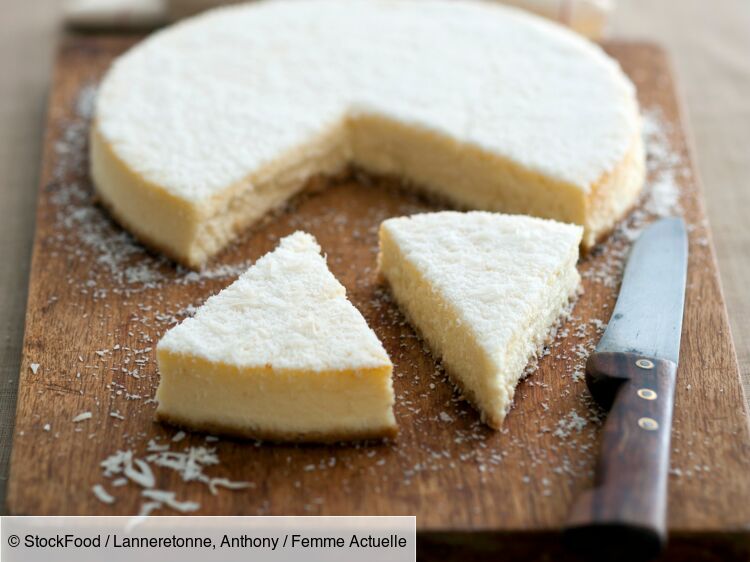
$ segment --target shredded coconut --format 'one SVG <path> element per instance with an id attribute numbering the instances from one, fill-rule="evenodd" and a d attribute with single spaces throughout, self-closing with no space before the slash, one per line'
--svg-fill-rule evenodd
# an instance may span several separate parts
<path id="1" fill-rule="evenodd" d="M 180 451 L 171 451 L 169 444 L 162 445 L 150 439 L 145 458 L 137 458 L 132 450 L 118 451 L 101 462 L 104 478 L 111 478 L 122 475 L 126 478 L 115 478 L 111 485 L 122 486 L 129 481 L 142 488 L 142 496 L 152 501 L 142 504 L 139 515 L 145 515 L 165 506 L 183 512 L 198 510 L 200 506 L 197 502 L 178 502 L 174 492 L 154 489 L 156 480 L 152 466 L 170 470 L 179 474 L 184 482 L 198 481 L 204 483 L 213 495 L 218 494 L 218 488 L 237 490 L 254 487 L 254 483 L 233 481 L 223 477 L 211 477 L 203 472 L 205 468 L 220 464 L 215 450 L 202 447 L 189 447 Z"/>
<path id="2" fill-rule="evenodd" d="M 97 498 L 102 502 L 108 504 L 112 504 L 115 502 L 115 498 L 106 491 L 102 485 L 98 484 L 92 487 L 92 491 Z"/>
<path id="3" fill-rule="evenodd" d="M 93 414 L 91 412 L 87 411 L 79 414 L 72 419 L 73 422 L 76 423 L 84 421 L 89 419 L 92 418 Z"/>
<path id="4" fill-rule="evenodd" d="M 190 501 L 176 501 L 176 493 L 160 490 L 147 490 L 142 490 L 142 496 L 169 507 L 175 510 L 183 513 L 195 511 L 200 508 L 200 504 Z M 155 505 L 152 509 L 156 509 Z"/>

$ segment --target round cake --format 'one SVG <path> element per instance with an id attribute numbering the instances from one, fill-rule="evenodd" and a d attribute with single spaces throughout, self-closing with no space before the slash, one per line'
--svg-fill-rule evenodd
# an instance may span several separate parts
<path id="1" fill-rule="evenodd" d="M 557 25 L 520 11 L 483 2 L 446 0 L 270 0 L 213 10 L 155 33 L 117 59 L 100 84 L 91 136 L 91 173 L 101 201 L 126 228 L 148 245 L 189 266 L 200 267 L 251 224 L 304 188 L 312 176 L 337 174 L 352 164 L 372 173 L 395 176 L 458 207 L 534 215 L 584 226 L 583 245 L 589 247 L 606 234 L 634 203 L 645 178 L 639 111 L 633 86 L 616 63 L 597 46 Z"/>

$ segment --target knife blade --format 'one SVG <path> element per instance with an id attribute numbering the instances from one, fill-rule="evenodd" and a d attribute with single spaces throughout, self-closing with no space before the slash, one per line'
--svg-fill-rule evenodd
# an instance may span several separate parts
<path id="1" fill-rule="evenodd" d="M 575 502 L 563 534 L 564 542 L 577 552 L 610 560 L 647 560 L 660 553 L 666 543 L 667 484 L 672 413 L 679 352 L 687 272 L 688 246 L 685 224 L 679 217 L 660 220 L 647 228 L 634 245 L 627 262 L 619 295 L 607 328 L 586 366 L 586 383 L 595 400 L 609 411 L 603 430 L 601 449 L 597 466 L 594 488 L 583 493 Z"/>
<path id="2" fill-rule="evenodd" d="M 666 359 L 678 364 L 687 269 L 687 237 L 684 221 L 678 218 L 667 218 L 656 222 L 645 230 L 633 246 L 625 268 L 621 289 L 612 316 L 605 332 L 596 348 L 596 352 L 629 352 Z"/>

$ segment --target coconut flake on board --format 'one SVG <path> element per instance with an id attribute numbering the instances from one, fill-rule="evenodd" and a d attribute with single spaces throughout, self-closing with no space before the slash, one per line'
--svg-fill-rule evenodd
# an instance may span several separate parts
<path id="1" fill-rule="evenodd" d="M 211 477 L 203 472 L 208 467 L 220 464 L 216 450 L 203 447 L 187 447 L 181 450 L 171 450 L 170 443 L 175 443 L 173 439 L 168 443 L 161 444 L 151 439 L 147 445 L 145 457 L 136 457 L 133 450 L 119 450 L 100 463 L 105 478 L 113 479 L 112 486 L 121 486 L 129 482 L 141 488 L 141 496 L 147 500 L 141 506 L 140 515 L 147 515 L 156 510 L 166 507 L 182 512 L 191 512 L 200 509 L 200 504 L 193 501 L 178 501 L 174 491 L 155 489 L 156 479 L 153 468 L 167 469 L 179 475 L 183 482 L 200 482 L 206 485 L 212 495 L 217 495 L 219 486 L 231 490 L 238 490 L 255 487 L 253 482 L 233 481 L 223 477 Z"/>

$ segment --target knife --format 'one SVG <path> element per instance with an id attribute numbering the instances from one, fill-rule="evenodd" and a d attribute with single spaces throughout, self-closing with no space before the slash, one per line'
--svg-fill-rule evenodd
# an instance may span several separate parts
<path id="1" fill-rule="evenodd" d="M 679 352 L 687 269 L 688 245 L 685 224 L 681 218 L 667 218 L 650 225 L 634 244 L 627 262 L 619 295 L 606 331 L 586 364 L 586 380 L 590 393 L 599 404 L 609 411 L 603 428 L 602 441 L 594 488 L 583 493 L 575 503 L 563 532 L 563 541 L 572 550 L 604 559 L 646 560 L 656 556 L 666 545 L 667 486 L 672 413 Z"/>

